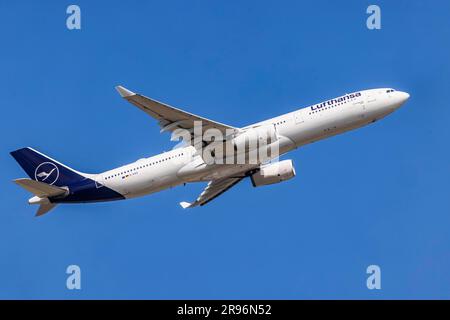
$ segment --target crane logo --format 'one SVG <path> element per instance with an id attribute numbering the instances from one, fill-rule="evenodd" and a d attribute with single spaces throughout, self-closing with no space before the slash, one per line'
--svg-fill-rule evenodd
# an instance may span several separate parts
<path id="1" fill-rule="evenodd" d="M 59 177 L 59 170 L 57 166 L 54 163 L 50 162 L 43 162 L 36 168 L 35 173 L 35 180 L 38 181 L 46 183 L 50 185 L 54 184 L 58 179 Z"/>

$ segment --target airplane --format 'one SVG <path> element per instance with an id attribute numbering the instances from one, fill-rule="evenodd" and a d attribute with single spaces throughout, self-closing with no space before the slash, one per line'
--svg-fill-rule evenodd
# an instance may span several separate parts
<path id="1" fill-rule="evenodd" d="M 28 175 L 30 177 L 13 180 L 18 185 L 35 195 L 27 202 L 40 205 L 35 216 L 41 216 L 60 204 L 97 202 L 135 198 L 187 183 L 198 182 L 208 182 L 202 193 L 192 202 L 180 202 L 182 209 L 205 205 L 231 188 L 245 178 L 249 177 L 254 187 L 275 184 L 292 178 L 296 175 L 292 160 L 277 161 L 278 157 L 301 146 L 370 124 L 394 112 L 410 98 L 408 93 L 388 88 L 369 89 L 350 93 L 241 128 L 234 127 L 198 116 L 133 92 L 121 86 L 115 88 L 123 98 L 157 120 L 162 132 L 187 132 L 191 139 L 187 139 L 181 147 L 150 157 L 141 159 L 129 164 L 97 174 L 90 174 L 77 171 L 29 147 L 19 149 L 10 153 Z M 258 158 L 254 161 L 232 162 L 206 161 L 206 153 L 213 159 L 229 159 L 227 153 L 202 152 L 214 143 L 216 145 L 225 144 L 233 146 L 232 151 L 243 154 L 248 158 L 251 152 L 263 148 L 264 144 L 258 144 L 265 134 L 271 137 L 264 140 L 269 146 L 277 145 L 276 154 Z M 204 136 L 209 130 L 224 135 L 221 139 L 207 141 Z M 233 159 L 238 158 L 233 153 Z"/>

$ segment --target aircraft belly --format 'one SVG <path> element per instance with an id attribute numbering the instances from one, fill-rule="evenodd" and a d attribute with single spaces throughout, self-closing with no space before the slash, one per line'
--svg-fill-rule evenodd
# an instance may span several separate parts
<path id="1" fill-rule="evenodd" d="M 132 179 L 121 187 L 122 191 L 123 191 L 126 198 L 131 198 L 144 195 L 153 193 L 178 185 L 184 182 L 176 176 L 176 172 L 178 168 L 174 166 L 169 166 L 171 167 L 160 168 L 157 170 L 152 170 L 152 172 L 139 176 L 132 177 Z"/>

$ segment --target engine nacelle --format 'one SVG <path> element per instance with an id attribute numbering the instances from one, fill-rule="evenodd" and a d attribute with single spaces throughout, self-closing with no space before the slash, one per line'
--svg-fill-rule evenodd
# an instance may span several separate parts
<path id="1" fill-rule="evenodd" d="M 254 187 L 273 184 L 288 180 L 292 178 L 296 175 L 292 160 L 285 160 L 280 162 L 269 164 L 261 167 L 260 171 L 256 172 L 251 176 L 251 180 Z"/>

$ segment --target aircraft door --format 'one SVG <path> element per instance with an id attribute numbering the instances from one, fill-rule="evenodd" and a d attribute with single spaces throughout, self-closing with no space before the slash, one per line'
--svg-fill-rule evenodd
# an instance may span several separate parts
<path id="1" fill-rule="evenodd" d="M 371 92 L 367 94 L 365 104 L 365 109 L 370 110 L 371 105 L 373 105 L 377 100 L 376 94 Z"/>
<path id="2" fill-rule="evenodd" d="M 294 114 L 295 123 L 297 124 L 300 124 L 304 122 L 304 117 L 303 119 L 302 112 L 300 111 L 296 112 Z"/>
<path id="3" fill-rule="evenodd" d="M 359 119 L 362 119 L 366 117 L 366 109 L 367 99 L 369 98 L 363 99 L 365 98 L 360 98 L 353 102 L 353 108 L 357 115 L 358 120 Z"/>

